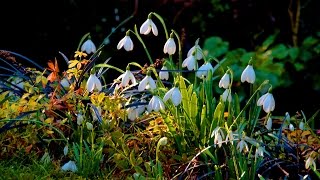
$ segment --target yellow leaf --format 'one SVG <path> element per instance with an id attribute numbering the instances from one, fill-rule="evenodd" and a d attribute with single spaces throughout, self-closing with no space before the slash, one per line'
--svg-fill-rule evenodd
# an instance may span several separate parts
<path id="1" fill-rule="evenodd" d="M 47 130 L 47 132 L 46 130 L 47 134 L 53 134 L 55 132 L 51 130 Z"/>
<path id="2" fill-rule="evenodd" d="M 76 66 L 79 62 L 78 60 L 70 60 L 69 63 L 68 68 L 72 68 Z"/>
<path id="3" fill-rule="evenodd" d="M 46 123 L 51 124 L 53 122 L 54 118 L 50 117 L 51 118 L 47 118 L 45 121 Z"/>

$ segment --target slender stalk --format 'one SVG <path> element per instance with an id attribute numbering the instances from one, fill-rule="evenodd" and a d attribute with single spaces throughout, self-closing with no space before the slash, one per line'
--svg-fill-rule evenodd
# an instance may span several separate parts
<path id="1" fill-rule="evenodd" d="M 182 49 L 181 42 L 180 38 L 178 34 L 175 30 L 172 30 L 172 31 L 175 35 L 177 39 L 178 43 L 178 47 L 179 53 L 178 51 L 179 55 L 179 60 L 178 58 L 179 62 L 178 69 L 179 69 L 179 73 L 182 73 L 180 72 L 182 68 Z"/>
<path id="2" fill-rule="evenodd" d="M 162 17 L 158 14 L 154 12 L 151 13 L 151 14 L 157 17 L 161 23 L 164 29 L 166 37 L 167 40 L 169 37 L 165 22 L 164 21 Z"/>
<path id="3" fill-rule="evenodd" d="M 259 91 L 262 87 L 264 85 L 268 83 L 269 81 L 270 80 L 265 80 L 257 89 L 252 95 L 249 99 L 244 108 L 243 108 L 235 119 L 231 126 L 232 126 L 236 123 L 239 118 L 247 108 L 250 104 L 251 102 L 254 98 L 254 97 Z"/>
<path id="4" fill-rule="evenodd" d="M 150 64 L 153 64 L 153 61 L 149 52 L 145 44 L 142 39 L 137 30 L 137 26 L 135 24 L 134 29 L 134 31 L 130 30 L 129 31 L 133 33 L 134 35 L 135 33 L 135 35 L 142 45 L 146 53 L 149 60 Z"/>

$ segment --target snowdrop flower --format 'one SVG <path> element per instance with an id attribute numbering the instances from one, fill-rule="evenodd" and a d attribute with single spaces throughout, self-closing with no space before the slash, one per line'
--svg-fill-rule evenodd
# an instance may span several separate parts
<path id="1" fill-rule="evenodd" d="M 211 135 L 211 139 L 214 135 L 214 144 L 219 146 L 220 148 L 222 145 L 222 141 L 224 137 L 225 137 L 223 132 L 221 128 L 220 127 L 216 127 L 213 131 Z"/>
<path id="2" fill-rule="evenodd" d="M 192 55 L 188 57 L 183 61 L 182 66 L 183 67 L 187 67 L 187 69 L 191 71 L 191 70 L 195 70 L 196 68 L 196 60 L 194 55 Z"/>
<path id="3" fill-rule="evenodd" d="M 158 35 L 158 30 L 156 26 L 152 20 L 151 17 L 151 13 L 148 17 L 148 19 L 141 25 L 140 30 L 140 34 L 142 34 L 146 35 L 150 33 L 152 29 L 152 33 L 156 36 Z"/>
<path id="4" fill-rule="evenodd" d="M 88 122 L 86 122 L 86 125 L 88 130 L 92 130 L 93 128 L 93 127 L 92 123 Z"/>
<path id="5" fill-rule="evenodd" d="M 88 54 L 97 52 L 96 51 L 96 47 L 94 43 L 93 43 L 91 39 L 89 39 L 83 43 L 81 47 L 81 51 L 84 51 Z"/>
<path id="6" fill-rule="evenodd" d="M 145 111 L 145 107 L 147 106 L 143 105 L 140 105 L 142 106 L 131 107 L 126 110 L 128 114 L 128 120 L 129 118 L 132 122 L 133 121 L 137 118 Z"/>
<path id="7" fill-rule="evenodd" d="M 149 88 L 152 90 L 156 89 L 156 84 L 155 82 L 150 75 L 150 73 L 147 73 L 147 75 L 145 77 L 140 83 L 138 87 L 138 91 L 142 91 L 146 89 L 150 89 Z"/>
<path id="8" fill-rule="evenodd" d="M 304 122 L 301 121 L 299 124 L 299 129 L 304 130 Z"/>
<path id="9" fill-rule="evenodd" d="M 65 157 L 68 153 L 68 145 L 66 145 L 63 150 Z"/>
<path id="10" fill-rule="evenodd" d="M 61 167 L 61 170 L 65 171 L 69 171 L 76 172 L 77 171 L 77 167 L 75 163 L 75 162 L 70 160 L 70 161 L 65 164 Z"/>
<path id="11" fill-rule="evenodd" d="M 187 57 L 192 56 L 190 55 L 194 54 L 195 58 L 198 60 L 202 59 L 203 56 L 201 55 L 203 54 L 202 51 L 202 50 L 198 44 L 199 40 L 200 39 L 197 39 L 194 46 L 191 48 L 189 50 L 187 54 Z"/>
<path id="12" fill-rule="evenodd" d="M 167 137 L 163 137 L 159 140 L 158 144 L 159 142 L 159 145 L 165 146 L 167 144 L 168 140 L 168 138 Z"/>
<path id="13" fill-rule="evenodd" d="M 68 78 L 63 78 L 60 82 L 61 86 L 65 88 L 69 88 L 70 87 L 70 83 L 69 82 L 67 79 Z"/>
<path id="14" fill-rule="evenodd" d="M 226 138 L 225 142 L 226 140 L 226 145 L 229 141 L 233 146 L 234 136 L 234 135 L 232 131 L 230 130 L 227 135 Z"/>
<path id="15" fill-rule="evenodd" d="M 166 70 L 168 70 L 166 66 L 164 65 L 161 69 L 161 71 L 159 73 L 159 78 L 162 80 L 168 80 L 169 78 L 169 72 Z"/>
<path id="16" fill-rule="evenodd" d="M 120 40 L 117 46 L 117 48 L 118 50 L 122 48 L 123 46 L 125 50 L 128 51 L 132 51 L 134 46 L 132 41 L 129 35 L 129 31 L 127 31 L 126 36 Z"/>
<path id="17" fill-rule="evenodd" d="M 204 64 L 197 70 L 196 75 L 198 77 L 202 79 L 206 78 L 208 76 L 208 72 L 210 71 L 214 72 L 212 71 L 214 70 L 210 62 L 207 62 Z"/>
<path id="18" fill-rule="evenodd" d="M 311 154 L 307 160 L 306 160 L 305 164 L 305 168 L 308 169 L 310 169 L 308 168 L 312 165 L 315 170 L 316 168 L 316 164 L 313 157 L 311 157 Z"/>
<path id="19" fill-rule="evenodd" d="M 260 157 L 258 156 L 263 157 L 264 157 L 264 147 L 260 146 L 256 148 L 255 157 Z"/>
<path id="20" fill-rule="evenodd" d="M 294 131 L 295 128 L 294 128 L 293 124 L 290 124 L 289 127 L 289 129 L 291 132 Z"/>
<path id="21" fill-rule="evenodd" d="M 238 142 L 237 146 L 237 150 L 238 148 L 240 152 L 244 151 L 245 152 L 249 151 L 247 143 L 242 139 Z"/>
<path id="22" fill-rule="evenodd" d="M 267 113 L 269 113 L 274 110 L 275 106 L 275 102 L 274 98 L 272 94 L 268 92 L 268 93 L 265 94 L 258 99 L 257 104 L 259 106 L 263 106 L 263 110 Z"/>
<path id="23" fill-rule="evenodd" d="M 165 106 L 161 99 L 157 96 L 153 96 L 149 103 L 147 107 L 148 112 L 151 112 L 153 109 L 156 113 L 157 112 L 160 110 L 165 110 Z"/>
<path id="24" fill-rule="evenodd" d="M 89 92 L 93 92 L 94 90 L 98 90 L 99 93 L 102 89 L 102 86 L 100 81 L 96 75 L 95 74 L 91 74 L 89 77 L 88 82 L 87 80 L 86 88 Z"/>
<path id="25" fill-rule="evenodd" d="M 255 81 L 256 75 L 255 77 L 255 72 L 252 65 L 249 63 L 242 73 L 241 76 L 241 81 L 242 83 L 246 81 L 249 83 L 253 84 Z"/>
<path id="26" fill-rule="evenodd" d="M 80 113 L 78 114 L 77 115 L 77 124 L 80 125 L 81 125 L 84 119 L 82 114 Z"/>
<path id="27" fill-rule="evenodd" d="M 171 99 L 172 103 L 176 106 L 177 106 L 181 103 L 182 99 L 182 96 L 180 91 L 178 87 L 174 87 L 168 91 L 164 96 L 163 101 L 165 102 L 169 99 Z"/>
<path id="28" fill-rule="evenodd" d="M 222 95 L 222 101 L 225 102 L 226 102 L 227 99 L 229 103 L 230 102 L 232 101 L 231 90 L 229 89 L 225 89 L 225 90 Z"/>
<path id="29" fill-rule="evenodd" d="M 222 77 L 219 82 L 219 87 L 221 88 L 222 87 L 226 89 L 229 88 L 230 82 L 230 76 L 227 71 Z"/>
<path id="30" fill-rule="evenodd" d="M 126 73 L 124 73 L 117 78 L 120 79 L 121 79 L 121 86 L 124 87 L 128 86 L 130 81 L 131 81 L 131 82 L 134 86 L 137 83 L 135 78 L 132 72 L 127 68 L 128 69 L 124 72 Z"/>
<path id="31" fill-rule="evenodd" d="M 163 51 L 165 54 L 168 53 L 170 55 L 174 54 L 176 50 L 176 46 L 175 42 L 173 38 L 173 32 L 170 36 L 170 37 L 166 42 L 164 46 Z"/>
<path id="32" fill-rule="evenodd" d="M 272 119 L 269 117 L 267 121 L 267 122 L 266 126 L 267 130 L 271 130 L 272 128 Z"/>

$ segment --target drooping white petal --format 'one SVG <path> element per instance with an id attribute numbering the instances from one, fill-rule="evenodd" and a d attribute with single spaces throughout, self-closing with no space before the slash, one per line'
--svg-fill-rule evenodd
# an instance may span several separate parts
<path id="1" fill-rule="evenodd" d="M 267 121 L 266 126 L 267 130 L 271 130 L 272 128 L 272 119 L 269 117 Z"/>
<path id="2" fill-rule="evenodd" d="M 96 75 L 92 74 L 91 74 L 88 79 L 87 82 L 86 87 L 89 92 L 91 92 L 95 90 L 96 89 L 100 92 L 102 90 L 102 86 L 100 81 L 97 77 Z"/>
<path id="3" fill-rule="evenodd" d="M 171 98 L 172 94 L 174 89 L 173 88 L 169 90 L 164 96 L 163 101 L 165 102 Z"/>
<path id="4" fill-rule="evenodd" d="M 173 38 L 169 38 L 166 42 L 164 46 L 163 51 L 164 53 L 168 53 L 170 55 L 174 54 L 176 50 L 176 46 L 175 42 Z"/>
<path id="5" fill-rule="evenodd" d="M 126 87 L 127 85 L 128 87 L 130 80 L 132 84 L 136 84 L 136 80 L 134 76 L 130 70 L 126 70 L 126 72 L 120 76 L 118 77 L 123 79 L 121 81 L 121 86 Z"/>
<path id="6" fill-rule="evenodd" d="M 222 87 L 226 89 L 229 87 L 230 83 L 230 75 L 227 73 L 225 73 L 221 79 L 220 78 L 219 85 L 220 89 Z"/>
<path id="7" fill-rule="evenodd" d="M 247 66 L 244 70 L 241 75 L 241 82 L 243 82 L 247 81 L 249 83 L 253 84 L 255 81 L 256 75 L 255 77 L 255 72 L 252 66 L 253 65 L 247 65 Z"/>
<path id="8" fill-rule="evenodd" d="M 193 55 L 188 57 L 183 61 L 182 66 L 183 67 L 187 67 L 188 70 L 195 70 L 196 66 L 195 62 L 196 63 L 195 55 L 194 57 Z"/>
<path id="9" fill-rule="evenodd" d="M 88 54 L 96 52 L 96 47 L 92 41 L 93 40 L 89 39 L 83 43 L 81 47 L 81 51 L 84 51 Z"/>
<path id="10" fill-rule="evenodd" d="M 159 78 L 162 80 L 168 80 L 169 78 L 169 72 L 166 70 L 168 70 L 166 66 L 164 66 L 160 69 L 162 70 L 159 72 Z"/>
<path id="11" fill-rule="evenodd" d="M 182 99 L 182 96 L 180 90 L 176 87 L 175 87 L 171 96 L 171 99 L 174 105 L 177 106 L 181 103 Z"/>
<path id="12" fill-rule="evenodd" d="M 148 83 L 148 76 L 145 76 L 143 80 L 142 78 L 142 80 L 139 84 L 138 89 L 138 91 L 142 91 L 145 90 Z"/>
<path id="13" fill-rule="evenodd" d="M 146 35 L 150 33 L 152 29 L 153 34 L 156 36 L 158 35 L 158 30 L 156 26 L 152 20 L 148 18 L 141 26 L 140 29 L 140 34 L 142 34 Z"/>
<path id="14" fill-rule="evenodd" d="M 151 28 L 154 35 L 157 36 L 158 34 L 158 30 L 156 26 L 150 18 L 151 24 Z"/>
<path id="15" fill-rule="evenodd" d="M 204 64 L 197 70 L 196 75 L 198 77 L 202 79 L 207 77 L 208 76 L 208 72 L 211 71 L 213 72 L 214 69 L 213 68 L 211 64 L 212 63 L 207 62 Z"/>
<path id="16" fill-rule="evenodd" d="M 151 76 L 147 76 L 148 80 L 148 84 L 151 90 L 157 89 L 156 88 L 156 84 L 154 80 L 153 80 Z"/>
<path id="17" fill-rule="evenodd" d="M 222 98 L 223 102 L 226 102 L 227 99 L 229 103 L 230 101 L 231 103 L 232 99 L 231 93 L 229 89 L 225 89 L 225 90 L 222 95 Z"/>
<path id="18" fill-rule="evenodd" d="M 198 60 L 202 59 L 202 50 L 199 45 L 195 44 L 197 45 L 195 45 L 191 48 L 189 50 L 187 54 L 187 58 L 188 57 L 194 54 L 195 58 Z"/>
<path id="19" fill-rule="evenodd" d="M 153 109 L 156 113 L 157 112 L 161 109 L 161 110 L 165 110 L 165 106 L 161 99 L 157 96 L 153 96 L 149 103 L 147 107 L 148 112 L 151 112 Z"/>
<path id="20" fill-rule="evenodd" d="M 149 34 L 149 33 L 151 30 L 150 23 L 150 19 L 148 19 L 141 25 L 140 30 L 140 34 L 144 34 L 145 35 Z"/>
<path id="21" fill-rule="evenodd" d="M 274 98 L 272 94 L 268 92 L 268 93 L 265 94 L 258 99 L 257 104 L 259 106 L 263 106 L 263 110 L 267 113 L 268 113 L 274 110 L 275 108 L 275 102 Z"/>
<path id="22" fill-rule="evenodd" d="M 257 106 L 262 106 L 265 99 L 268 94 L 267 93 L 265 94 L 259 98 L 257 102 Z"/>
<path id="23" fill-rule="evenodd" d="M 70 161 L 65 164 L 61 167 L 61 170 L 65 171 L 69 171 L 76 172 L 77 171 L 77 167 L 75 163 L 75 162 L 70 160 Z"/>
<path id="24" fill-rule="evenodd" d="M 123 47 L 126 51 L 130 51 L 133 50 L 133 43 L 130 37 L 131 36 L 126 35 L 125 37 L 120 40 L 117 46 L 117 48 L 118 50 L 122 48 Z"/>

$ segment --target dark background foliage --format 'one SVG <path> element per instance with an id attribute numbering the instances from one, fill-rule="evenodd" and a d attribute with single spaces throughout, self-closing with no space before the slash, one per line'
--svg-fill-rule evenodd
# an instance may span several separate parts
<path id="1" fill-rule="evenodd" d="M 129 53 L 116 49 L 117 42 L 124 36 L 126 29 L 132 29 L 135 24 L 139 27 L 145 20 L 149 12 L 153 11 L 161 15 L 167 23 L 168 29 L 174 29 L 182 35 L 184 53 L 192 46 L 198 37 L 203 44 L 204 39 L 210 36 L 219 36 L 224 40 L 230 42 L 230 49 L 242 47 L 247 50 L 252 50 L 270 35 L 277 31 L 281 32 L 276 42 L 292 45 L 292 33 L 288 11 L 290 0 L 202 0 L 112 0 L 108 1 L 77 0 L 15 1 L 2 1 L 1 6 L 1 34 L 0 49 L 10 50 L 26 56 L 45 66 L 48 60 L 56 58 L 60 61 L 61 70 L 66 67 L 58 51 L 63 53 L 71 59 L 83 34 L 90 32 L 93 41 L 97 45 L 121 22 L 133 13 L 135 17 L 115 32 L 110 38 L 110 44 L 104 47 L 104 53 L 101 59 L 101 63 L 108 57 L 112 57 L 110 64 L 123 68 L 132 60 L 143 64 L 148 61 L 139 44 L 135 42 L 135 51 Z M 319 57 L 315 57 L 308 62 L 307 69 L 298 73 L 291 71 L 291 66 L 286 66 L 289 75 L 294 77 L 294 83 L 289 87 L 275 89 L 274 94 L 276 101 L 276 114 L 283 115 L 286 111 L 293 115 L 297 111 L 303 110 L 310 117 L 319 107 L 320 92 L 314 88 L 311 81 L 314 74 L 319 74 Z M 318 0 L 301 1 L 301 13 L 298 37 L 298 43 L 307 36 L 316 34 L 320 29 L 320 17 L 318 11 L 320 4 Z M 156 42 L 152 36 L 146 38 L 146 45 L 152 49 L 151 54 L 154 59 L 163 57 L 162 48 L 166 38 L 158 25 L 160 32 Z M 113 78 L 119 75 L 114 73 L 108 77 Z"/>

